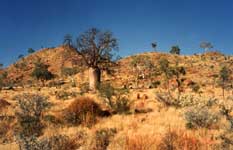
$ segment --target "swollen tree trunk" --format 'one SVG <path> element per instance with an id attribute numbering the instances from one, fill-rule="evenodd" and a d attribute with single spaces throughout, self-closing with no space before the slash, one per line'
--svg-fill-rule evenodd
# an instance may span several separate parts
<path id="1" fill-rule="evenodd" d="M 93 68 L 95 67 L 90 67 L 89 70 L 89 86 L 90 90 L 95 91 L 96 91 L 97 87 L 100 83 L 101 73 L 100 69 L 97 67 Z"/>

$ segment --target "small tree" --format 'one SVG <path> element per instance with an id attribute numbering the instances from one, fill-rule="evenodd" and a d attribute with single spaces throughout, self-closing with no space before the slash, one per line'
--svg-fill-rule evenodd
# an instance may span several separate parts
<path id="1" fill-rule="evenodd" d="M 35 50 L 31 48 L 28 48 L 28 54 L 31 54 L 35 52 Z"/>
<path id="2" fill-rule="evenodd" d="M 172 46 L 170 52 L 171 54 L 175 54 L 180 55 L 180 49 L 178 45 L 176 46 Z"/>
<path id="3" fill-rule="evenodd" d="M 4 65 L 1 63 L 0 64 L 0 71 L 2 69 Z"/>
<path id="4" fill-rule="evenodd" d="M 92 28 L 80 35 L 77 39 L 77 51 L 83 58 L 85 62 L 89 69 L 89 87 L 90 89 L 95 91 L 100 83 L 101 79 L 101 70 L 104 66 L 106 67 L 111 61 L 113 55 L 112 50 L 117 50 L 118 46 L 117 39 L 113 37 L 112 33 L 108 31 L 101 31 L 95 28 Z"/>
<path id="5" fill-rule="evenodd" d="M 174 75 L 176 80 L 178 92 L 178 99 L 177 97 L 178 101 L 180 99 L 180 95 L 182 90 L 183 84 L 185 80 L 185 79 L 181 77 L 184 76 L 186 73 L 186 71 L 184 67 L 178 65 L 180 64 L 177 62 L 175 67 L 173 68 L 172 69 L 172 75 Z"/>
<path id="6" fill-rule="evenodd" d="M 201 42 L 200 47 L 204 49 L 205 53 L 206 52 L 210 49 L 214 47 L 213 46 L 210 42 Z"/>
<path id="7" fill-rule="evenodd" d="M 64 39 L 63 44 L 66 45 L 71 46 L 72 44 L 72 36 L 70 34 L 66 34 L 64 37 Z"/>
<path id="8" fill-rule="evenodd" d="M 229 80 L 229 76 L 230 72 L 228 68 L 225 66 L 223 67 L 222 67 L 219 73 L 220 83 L 221 88 L 222 86 L 222 92 L 224 100 L 225 98 L 225 85 L 228 80 Z"/>
<path id="9" fill-rule="evenodd" d="M 157 42 L 153 42 L 152 44 L 151 42 L 151 45 L 155 52 L 157 47 Z"/>
<path id="10" fill-rule="evenodd" d="M 170 85 L 169 81 L 171 78 L 173 74 L 172 71 L 171 67 L 169 65 L 169 61 L 167 59 L 163 58 L 159 60 L 159 64 L 161 72 L 165 75 L 165 79 L 167 83 L 168 92 L 170 93 Z"/>
<path id="11" fill-rule="evenodd" d="M 131 65 L 134 70 L 136 77 L 136 86 L 138 86 L 139 79 L 144 79 L 146 76 L 146 74 L 144 73 L 149 72 L 151 73 L 154 68 L 152 61 L 151 61 L 149 56 L 145 56 L 139 55 L 140 56 L 136 56 L 132 57 L 132 60 L 130 65 Z"/>
<path id="12" fill-rule="evenodd" d="M 48 72 L 48 68 L 49 66 L 45 64 L 44 64 L 39 61 L 40 62 L 36 62 L 35 65 L 35 67 L 31 75 L 38 80 L 40 80 L 44 83 L 45 80 L 49 80 L 53 78 L 53 74 L 49 71 Z"/>
<path id="13" fill-rule="evenodd" d="M 25 57 L 23 56 L 25 55 L 21 54 L 19 56 L 18 54 L 18 59 L 21 59 Z"/>

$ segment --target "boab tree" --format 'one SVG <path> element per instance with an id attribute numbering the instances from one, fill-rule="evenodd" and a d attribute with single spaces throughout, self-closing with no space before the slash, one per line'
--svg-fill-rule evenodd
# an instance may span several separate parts
<path id="1" fill-rule="evenodd" d="M 118 49 L 118 45 L 117 40 L 118 39 L 114 38 L 112 33 L 108 31 L 101 31 L 95 28 L 92 28 L 80 35 L 77 39 L 77 51 L 83 58 L 85 62 L 89 69 L 89 87 L 90 89 L 95 91 L 100 83 L 101 75 L 101 68 L 102 66 L 110 63 L 113 55 L 113 51 Z"/>

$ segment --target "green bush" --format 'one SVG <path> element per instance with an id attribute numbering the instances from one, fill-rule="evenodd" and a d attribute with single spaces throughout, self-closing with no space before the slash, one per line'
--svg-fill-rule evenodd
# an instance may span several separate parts
<path id="1" fill-rule="evenodd" d="M 159 81 L 155 81 L 151 83 L 150 88 L 156 88 L 162 83 Z"/>
<path id="2" fill-rule="evenodd" d="M 42 112 L 49 106 L 49 103 L 47 102 L 47 98 L 43 96 L 35 94 L 22 94 L 24 95 L 19 95 L 15 97 L 16 101 L 17 99 L 19 104 L 16 114 L 16 116 L 18 124 L 18 129 L 17 133 L 21 136 L 24 137 L 37 136 L 41 135 L 43 127 L 43 125 L 41 121 Z"/>
<path id="3" fill-rule="evenodd" d="M 130 104 L 128 99 L 124 97 L 122 98 L 117 99 L 115 103 L 114 104 L 114 111 L 119 114 L 128 114 L 130 111 Z"/>
<path id="4" fill-rule="evenodd" d="M 191 109 L 186 112 L 185 111 L 186 127 L 190 129 L 203 128 L 210 128 L 214 126 L 218 122 L 219 118 L 216 114 L 212 113 L 206 108 L 195 108 Z"/>
<path id="5" fill-rule="evenodd" d="M 56 94 L 56 98 L 59 99 L 66 100 L 72 98 L 74 98 L 78 96 L 78 93 L 73 91 L 71 92 L 66 91 L 62 90 L 61 91 L 57 91 Z"/>
<path id="6" fill-rule="evenodd" d="M 93 149 L 98 150 L 107 150 L 107 148 L 110 143 L 111 138 L 117 133 L 116 129 L 111 128 L 109 129 L 101 129 L 96 131 L 95 140 L 96 141 L 95 148 Z"/>
<path id="7" fill-rule="evenodd" d="M 37 79 L 38 80 L 44 80 L 42 81 L 46 80 L 49 80 L 53 78 L 54 76 L 49 70 L 48 72 L 48 68 L 49 66 L 44 64 L 40 62 L 36 62 L 38 63 L 35 63 L 35 67 L 31 75 L 33 77 Z"/>
<path id="8" fill-rule="evenodd" d="M 57 135 L 47 138 L 43 138 L 43 139 L 39 141 L 38 146 L 40 150 L 75 150 L 80 147 L 79 146 L 74 139 L 71 139 L 70 137 L 63 135 Z"/>
<path id="9" fill-rule="evenodd" d="M 71 76 L 76 74 L 80 71 L 79 70 L 77 67 L 72 68 L 64 67 L 61 69 L 61 74 L 64 76 Z"/>
<path id="10" fill-rule="evenodd" d="M 194 84 L 190 84 L 190 86 L 193 92 L 197 93 L 198 91 L 199 93 L 200 87 L 201 89 L 200 85 L 194 82 L 192 83 Z"/>
<path id="11" fill-rule="evenodd" d="M 101 97 L 102 97 L 104 102 L 113 112 L 121 114 L 125 114 L 129 113 L 130 109 L 130 101 L 123 95 L 129 92 L 125 89 L 117 89 L 112 86 L 109 84 L 103 84 L 101 85 L 100 85 L 98 89 L 99 89 L 99 93 Z"/>

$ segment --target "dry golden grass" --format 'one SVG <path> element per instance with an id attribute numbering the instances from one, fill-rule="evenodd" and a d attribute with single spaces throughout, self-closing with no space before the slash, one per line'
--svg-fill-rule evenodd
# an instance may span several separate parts
<path id="1" fill-rule="evenodd" d="M 147 150 L 166 149 L 166 146 L 172 143 L 176 149 L 191 150 L 212 150 L 213 146 L 221 143 L 218 137 L 231 125 L 223 116 L 214 129 L 202 129 L 188 130 L 185 126 L 186 122 L 183 115 L 186 109 L 178 109 L 171 107 L 164 107 L 156 98 L 155 93 L 161 93 L 167 91 L 163 87 L 163 80 L 162 75 L 141 81 L 139 85 L 147 84 L 150 80 L 161 81 L 162 85 L 155 89 L 142 88 L 129 90 L 129 97 L 131 101 L 137 101 L 130 106 L 132 114 L 126 115 L 114 115 L 103 118 L 98 118 L 93 122 L 92 113 L 87 113 L 83 122 L 84 126 L 71 126 L 65 123 L 57 124 L 46 122 L 46 127 L 43 132 L 43 135 L 39 138 L 50 137 L 60 134 L 75 137 L 78 142 L 79 132 L 85 132 L 85 141 L 82 145 L 82 150 L 89 150 L 95 142 L 95 134 L 97 130 L 113 128 L 118 131 L 109 143 L 108 150 Z M 77 87 L 73 87 L 68 84 L 60 88 L 52 87 L 35 87 L 10 90 L 4 90 L 0 91 L 0 99 L 4 99 L 12 105 L 0 111 L 0 115 L 14 116 L 17 103 L 13 98 L 16 95 L 24 93 L 36 93 L 47 96 L 52 104 L 51 108 L 44 113 L 44 115 L 53 115 L 60 120 L 64 120 L 64 112 L 67 110 L 78 113 L 83 109 L 93 112 L 93 109 L 106 108 L 103 102 L 99 96 L 93 93 L 85 93 L 84 96 L 90 97 L 85 99 L 76 97 L 65 100 L 60 100 L 56 98 L 55 92 L 63 90 L 70 92 L 75 91 L 80 92 L 80 85 L 88 81 L 87 70 L 72 77 L 77 80 Z M 161 53 L 147 53 L 138 55 L 149 55 L 151 60 L 158 60 L 162 57 L 167 57 L 173 64 L 176 60 L 180 60 L 180 65 L 185 65 L 187 73 L 185 78 L 196 82 L 201 86 L 200 93 L 194 93 L 190 87 L 184 87 L 184 95 L 193 94 L 200 97 L 217 98 L 219 103 L 223 101 L 221 88 L 217 86 L 213 86 L 213 79 L 210 75 L 218 73 L 221 64 L 231 64 L 223 59 L 225 58 L 218 54 L 205 54 L 205 61 L 201 55 L 185 56 L 178 56 Z M 26 58 L 30 59 L 28 67 L 32 67 L 32 60 L 36 58 L 36 55 L 40 56 L 44 61 L 51 65 L 50 69 L 59 75 L 59 69 L 63 63 L 68 67 L 72 66 L 71 59 L 79 59 L 75 55 L 68 59 L 59 56 L 66 50 L 61 47 L 53 49 L 46 49 L 41 51 L 35 55 L 32 55 Z M 117 73 L 113 76 L 110 76 L 105 73 L 103 75 L 103 82 L 110 81 L 115 86 L 121 87 L 134 82 L 135 77 L 130 66 L 131 56 L 118 61 L 119 66 L 115 68 Z M 0 150 L 17 150 L 19 146 L 15 143 L 10 143 L 4 144 L 0 143 Z M 8 70 L 11 72 L 10 77 L 14 78 L 18 77 L 24 73 L 12 66 Z M 10 132 L 4 136 L 12 136 L 13 127 L 1 122 Z M 133 112 L 136 109 L 145 110 L 152 109 L 152 112 L 142 113 L 138 114 Z M 232 96 L 232 90 L 226 91 L 226 97 Z M 219 113 L 219 108 L 211 108 L 210 111 Z M 29 79 L 29 71 L 22 80 Z M 172 91 L 173 96 L 177 97 L 177 91 Z M 87 129 L 86 125 L 92 122 L 92 126 Z M 63 79 L 69 84 L 70 78 Z M 211 57 L 216 57 L 218 60 L 211 60 Z M 89 99 L 94 99 L 95 101 L 90 102 Z M 156 66 L 158 61 L 153 61 Z M 215 69 L 210 69 L 212 64 Z M 169 141 L 165 140 L 172 139 Z"/>

